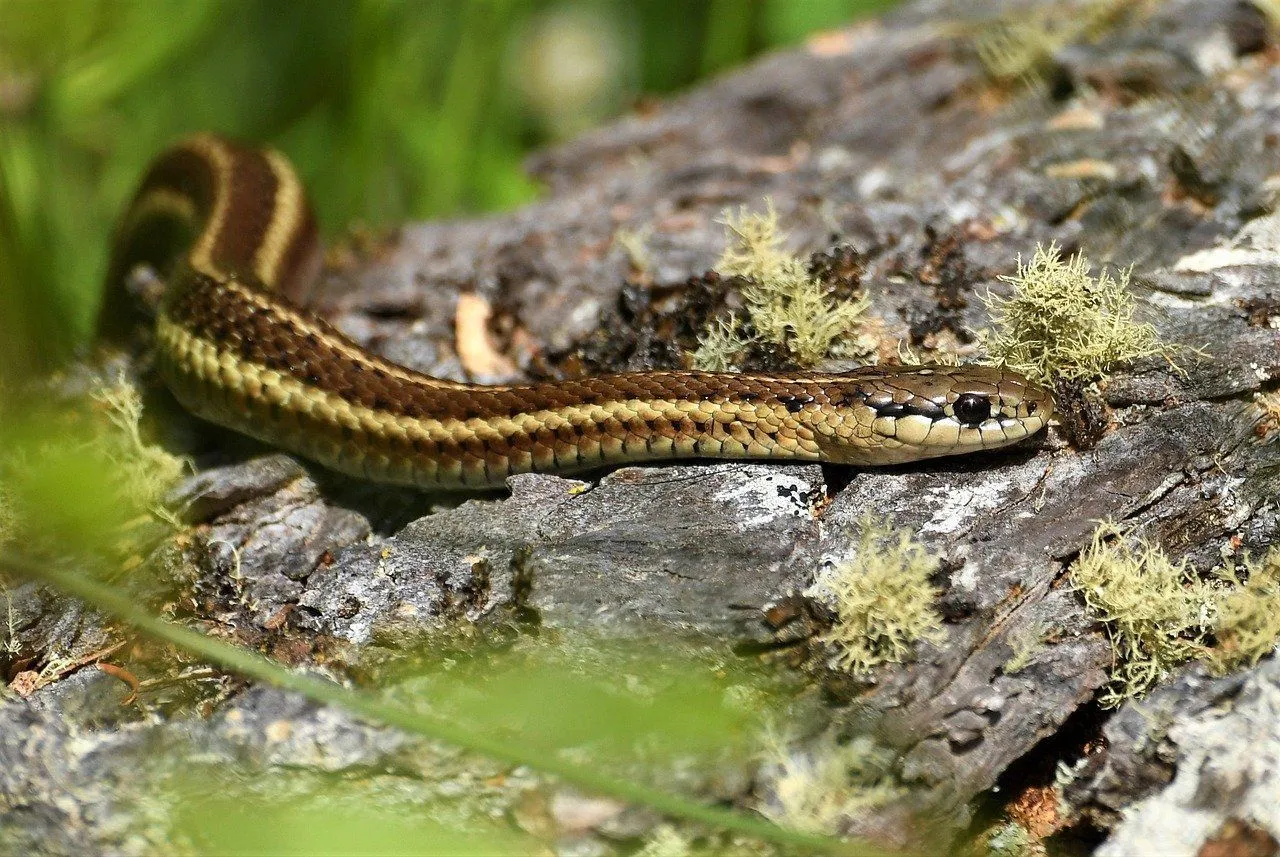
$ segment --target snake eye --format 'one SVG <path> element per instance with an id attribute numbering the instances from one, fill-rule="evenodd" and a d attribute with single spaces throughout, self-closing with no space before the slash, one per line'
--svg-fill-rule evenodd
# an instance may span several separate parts
<path id="1" fill-rule="evenodd" d="M 990 418 L 992 409 L 990 401 L 986 396 L 972 393 L 966 393 L 959 396 L 953 404 L 953 412 L 957 420 L 964 425 L 977 425 Z"/>

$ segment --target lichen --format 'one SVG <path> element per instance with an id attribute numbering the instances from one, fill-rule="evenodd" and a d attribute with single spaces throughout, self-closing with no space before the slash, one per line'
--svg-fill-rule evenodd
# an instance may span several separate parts
<path id="1" fill-rule="evenodd" d="M 1010 821 L 999 825 L 985 834 L 983 840 L 988 857 L 1040 857 L 1046 853 L 1045 847 L 1038 841 L 1021 825 Z"/>
<path id="2" fill-rule="evenodd" d="M 851 557 L 822 571 L 805 595 L 831 605 L 838 620 L 819 639 L 834 649 L 831 665 L 863 677 L 884 664 L 905 662 L 913 655 L 917 642 L 939 640 L 943 635 L 940 618 L 934 606 L 938 592 L 929 580 L 938 567 L 938 560 L 927 552 L 907 529 L 896 529 L 888 522 L 866 517 L 861 523 L 856 547 Z"/>
<path id="3" fill-rule="evenodd" d="M 1034 622 L 1017 629 L 1009 635 L 1009 643 L 1012 650 L 1011 654 L 1002 667 L 1002 672 L 1006 675 L 1011 675 L 1021 671 L 1031 664 L 1039 653 L 1045 648 L 1045 642 L 1051 632 L 1043 623 Z"/>
<path id="4" fill-rule="evenodd" d="M 1257 409 L 1259 417 L 1255 429 L 1260 438 L 1268 437 L 1280 429 L 1280 392 L 1273 391 L 1265 393 L 1253 393 L 1253 404 Z"/>
<path id="5" fill-rule="evenodd" d="M 653 258 L 646 244 L 654 231 L 650 224 L 635 230 L 625 229 L 619 229 L 614 233 L 613 243 L 626 255 L 633 273 L 637 278 L 645 279 L 649 277 L 654 268 Z"/>
<path id="6" fill-rule="evenodd" d="M 989 293 L 985 299 L 994 328 L 982 336 L 991 358 L 1043 384 L 1059 378 L 1070 380 L 1098 379 L 1113 366 L 1147 356 L 1162 356 L 1171 363 L 1175 347 L 1161 343 L 1153 326 L 1135 321 L 1133 297 L 1129 290 L 1129 271 L 1121 270 L 1115 278 L 1104 269 L 1096 278 L 1090 275 L 1091 264 L 1081 253 L 1063 260 L 1057 247 L 1052 244 L 1047 248 L 1039 245 L 1029 263 L 1019 260 L 1017 274 L 1000 278 L 1013 286 L 1013 294 L 1008 298 Z"/>
<path id="7" fill-rule="evenodd" d="M 805 262 L 782 249 L 787 236 L 779 227 L 776 210 L 770 200 L 764 213 L 726 211 L 721 221 L 726 227 L 728 244 L 715 268 L 722 275 L 742 278 L 746 283 L 741 290 L 746 314 L 712 322 L 693 357 L 696 369 L 719 370 L 737 367 L 735 362 L 753 342 L 774 346 L 798 366 L 809 367 L 828 357 L 863 357 L 874 349 L 860 334 L 868 302 L 865 297 L 848 301 L 832 297 L 830 289 L 810 273 Z"/>
<path id="8" fill-rule="evenodd" d="M 635 852 L 635 857 L 688 857 L 695 853 L 689 839 L 671 824 L 662 824 L 655 829 L 642 848 Z"/>
<path id="9" fill-rule="evenodd" d="M 1114 707 L 1131 698 L 1141 697 L 1174 667 L 1208 653 L 1207 636 L 1214 624 L 1220 590 L 1198 577 L 1185 561 L 1174 564 L 1160 548 L 1143 539 L 1127 539 L 1115 525 L 1106 521 L 1095 530 L 1091 543 L 1071 567 L 1071 578 L 1077 591 L 1105 624 L 1113 650 L 1112 679 L 1100 699 L 1102 707 Z"/>
<path id="10" fill-rule="evenodd" d="M 1222 674 L 1256 664 L 1260 659 L 1274 651 L 1280 638 L 1280 548 L 1273 548 L 1259 561 L 1245 560 L 1246 580 L 1241 584 L 1236 568 L 1229 564 L 1219 574 L 1232 584 L 1232 588 L 1221 600 L 1217 609 L 1217 620 L 1213 629 L 1217 643 L 1208 659 L 1214 670 Z"/>
<path id="11" fill-rule="evenodd" d="M 1055 52 L 1066 43 L 1068 34 L 1051 30 L 1043 20 L 1026 19 L 1002 21 L 988 29 L 974 41 L 974 49 L 986 73 L 992 80 L 1003 83 L 1027 83 L 1039 80 Z"/>
<path id="12" fill-rule="evenodd" d="M 139 391 L 123 377 L 112 383 L 98 383 L 90 401 L 78 401 L 37 410 L 14 428 L 12 442 L 0 451 L 0 501 L 9 511 L 0 511 L 0 529 L 30 553 L 58 555 L 85 553 L 112 559 L 118 572 L 133 569 L 163 532 L 182 526 L 163 504 L 163 496 L 178 479 L 191 469 L 190 463 L 145 440 L 141 426 L 142 400 Z"/>
<path id="13" fill-rule="evenodd" d="M 1064 47 L 1082 40 L 1095 38 L 1112 28 L 1121 16 L 1142 5 L 1131 0 L 1091 0 L 1081 7 L 1074 5 L 1058 7 L 1050 5 L 984 25 L 981 31 L 973 40 L 974 49 L 988 76 L 997 83 L 1036 86 L 1042 83 L 1055 54 Z"/>
<path id="14" fill-rule="evenodd" d="M 693 366 L 701 371 L 724 372 L 738 368 L 736 361 L 748 344 L 739 328 L 739 319 L 735 316 L 715 318 L 708 326 L 700 338 L 699 344 L 693 355 Z"/>
<path id="15" fill-rule="evenodd" d="M 1250 0 L 1250 3 L 1265 16 L 1271 29 L 1276 30 L 1280 30 L 1280 0 Z"/>
<path id="16" fill-rule="evenodd" d="M 1129 699 L 1141 697 L 1176 666 L 1199 657 L 1220 675 L 1252 665 L 1275 650 L 1280 638 L 1280 548 L 1273 548 L 1260 560 L 1244 559 L 1244 581 L 1237 566 L 1229 562 L 1201 578 L 1185 561 L 1174 564 L 1162 550 L 1143 539 L 1127 539 L 1113 523 L 1103 523 L 1095 532 L 1091 543 L 1070 570 L 1074 585 L 1107 626 L 1114 653 L 1111 681 L 1099 703 L 1111 708 Z"/>
<path id="17" fill-rule="evenodd" d="M 837 832 L 842 822 L 863 812 L 887 804 L 904 793 L 893 771 L 896 760 L 895 754 L 864 735 L 842 743 L 828 737 L 804 749 L 792 748 L 774 732 L 768 736 L 765 753 L 765 766 L 775 771 L 772 800 L 764 809 L 764 813 L 785 826 L 806 831 L 829 834 Z"/>
<path id="18" fill-rule="evenodd" d="M 0 484 L 0 549 L 13 539 L 16 527 L 16 515 L 11 497 L 4 486 Z"/>
<path id="19" fill-rule="evenodd" d="M 144 440 L 141 431 L 143 404 L 138 388 L 121 375 L 111 384 L 103 384 L 92 394 L 115 432 L 102 431 L 96 440 L 102 452 L 117 466 L 120 488 L 125 497 L 144 508 L 162 515 L 161 500 L 166 492 L 185 474 L 193 470 L 190 462 Z"/>

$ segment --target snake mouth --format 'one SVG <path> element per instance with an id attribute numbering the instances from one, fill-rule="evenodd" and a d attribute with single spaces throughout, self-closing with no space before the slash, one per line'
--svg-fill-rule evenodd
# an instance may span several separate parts
<path id="1" fill-rule="evenodd" d="M 894 458 L 902 461 L 959 454 L 1008 446 L 1040 431 L 1053 413 L 1052 401 L 1046 397 L 1031 396 L 1017 397 L 963 392 L 939 399 L 916 399 L 903 403 L 890 403 L 873 408 L 871 432 L 882 459 Z"/>
<path id="2" fill-rule="evenodd" d="M 933 420 L 918 415 L 881 421 L 885 418 L 877 418 L 873 424 L 873 432 L 885 449 L 903 448 L 912 450 L 914 454 L 927 456 L 953 454 L 981 449 L 996 448 L 1014 443 L 1038 431 L 1044 424 L 1039 418 L 995 417 L 976 423 L 963 423 L 951 416 Z"/>

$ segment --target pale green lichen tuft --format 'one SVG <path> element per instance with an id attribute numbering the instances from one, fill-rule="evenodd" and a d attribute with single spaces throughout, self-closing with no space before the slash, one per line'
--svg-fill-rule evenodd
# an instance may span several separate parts
<path id="1" fill-rule="evenodd" d="M 125 497 L 142 507 L 158 513 L 162 511 L 161 502 L 164 495 L 182 476 L 192 470 L 190 462 L 144 440 L 141 433 L 142 399 L 138 388 L 121 375 L 113 384 L 100 386 L 93 394 L 94 400 L 99 403 L 114 432 L 102 432 L 97 441 L 104 454 L 118 467 L 120 488 Z"/>
<path id="2" fill-rule="evenodd" d="M 803 750 L 792 749 L 774 733 L 766 746 L 765 763 L 776 771 L 773 787 L 773 804 L 765 809 L 766 814 L 785 826 L 811 832 L 829 834 L 837 832 L 843 821 L 893 801 L 905 792 L 892 771 L 896 762 L 895 754 L 864 735 L 842 743 L 829 738 Z"/>
<path id="3" fill-rule="evenodd" d="M 1098 378 L 1115 365 L 1150 356 L 1161 356 L 1170 361 L 1176 348 L 1160 342 L 1153 325 L 1134 321 L 1134 301 L 1129 289 L 1129 270 L 1120 271 L 1117 279 L 1104 270 L 1095 278 L 1090 275 L 1091 264 L 1081 253 L 1064 260 L 1055 244 L 1046 248 L 1038 246 L 1030 262 L 1019 261 L 1017 275 L 1000 278 L 1014 287 L 1010 298 L 990 294 L 985 298 L 994 328 L 982 336 L 990 357 L 1040 383 L 1050 383 L 1056 378 L 1075 380 Z"/>
<path id="4" fill-rule="evenodd" d="M 1224 596 L 1218 606 L 1214 633 L 1217 643 L 1208 660 L 1216 671 L 1223 674 L 1240 668 L 1254 665 L 1263 657 L 1274 651 L 1280 638 L 1280 548 L 1272 548 L 1261 561 L 1245 560 L 1247 579 L 1242 585 L 1235 567 L 1230 564 L 1218 573 L 1232 584 L 1232 589 Z"/>
<path id="5" fill-rule="evenodd" d="M 640 850 L 634 852 L 634 857 L 689 857 L 695 853 L 690 840 L 671 824 L 663 824 L 656 829 Z"/>
<path id="6" fill-rule="evenodd" d="M 1034 622 L 1017 629 L 1010 634 L 1009 642 L 1012 652 L 1002 667 L 1002 672 L 1006 675 L 1013 675 L 1029 666 L 1044 649 L 1046 642 L 1052 631 L 1042 623 Z"/>
<path id="7" fill-rule="evenodd" d="M 997 82 L 1033 82 L 1039 79 L 1055 53 L 1066 43 L 1067 33 L 1053 31 L 1040 20 L 1010 20 L 1000 22 L 988 29 L 974 41 L 974 49 L 988 76 Z"/>
<path id="8" fill-rule="evenodd" d="M 1026 828 L 1015 822 L 1010 821 L 1002 824 L 990 831 L 983 837 L 988 857 L 1041 857 L 1047 852 L 1043 844 L 1033 838 Z"/>
<path id="9" fill-rule="evenodd" d="M 735 212 L 725 209 L 719 222 L 725 226 L 728 243 L 715 267 L 717 271 L 727 276 L 739 276 L 759 282 L 768 281 L 803 267 L 797 258 L 782 248 L 787 236 L 779 226 L 776 209 L 771 199 L 767 199 L 764 213 L 752 212 L 744 207 Z"/>
<path id="10" fill-rule="evenodd" d="M 927 552 L 906 529 L 896 529 L 888 522 L 867 518 L 862 521 L 857 545 L 851 558 L 822 571 L 805 595 L 833 606 L 838 620 L 819 639 L 833 648 L 832 666 L 863 677 L 884 664 L 905 662 L 913 656 L 917 642 L 940 640 L 943 636 L 940 616 L 934 607 L 938 592 L 929 579 L 938 569 L 938 560 Z"/>
<path id="11" fill-rule="evenodd" d="M 1114 524 L 1104 523 L 1094 534 L 1093 541 L 1071 568 L 1071 577 L 1088 604 L 1106 624 L 1114 652 L 1111 682 L 1100 701 L 1104 707 L 1113 707 L 1129 699 L 1141 697 L 1176 666 L 1199 657 L 1220 674 L 1251 666 L 1275 650 L 1280 638 L 1280 548 L 1270 550 L 1261 561 L 1244 560 L 1245 582 L 1234 563 L 1213 570 L 1210 581 L 1199 577 L 1185 562 L 1174 564 L 1163 551 L 1144 540 L 1126 540 Z"/>
<path id="12" fill-rule="evenodd" d="M 787 236 L 779 227 L 776 211 L 770 200 L 764 213 L 726 212 L 721 222 L 725 225 L 729 242 L 715 269 L 723 275 L 743 278 L 747 282 L 741 289 L 746 315 L 717 321 L 711 324 L 694 356 L 694 368 L 715 372 L 736 367 L 736 361 L 754 342 L 777 347 L 799 366 L 809 367 L 826 358 L 865 356 L 873 349 L 861 332 L 869 301 L 864 297 L 854 300 L 835 300 L 826 286 L 808 272 L 805 262 L 782 249 Z"/>
<path id="13" fill-rule="evenodd" d="M 1090 0 L 1081 7 L 1075 4 L 1059 6 L 1049 4 L 1025 13 L 986 23 L 973 41 L 974 49 L 988 76 L 997 83 L 1017 83 L 1035 86 L 1042 84 L 1057 52 L 1068 45 L 1095 38 L 1112 29 L 1122 16 L 1139 7 L 1150 0 Z"/>
<path id="14" fill-rule="evenodd" d="M 1071 567 L 1071 578 L 1076 589 L 1106 625 L 1114 655 L 1110 684 L 1100 699 L 1102 707 L 1114 707 L 1131 698 L 1140 697 L 1177 666 L 1209 652 L 1205 637 L 1215 624 L 1215 610 L 1220 590 L 1198 577 L 1185 561 L 1174 564 L 1160 548 L 1142 539 L 1127 540 L 1114 524 L 1105 521 L 1095 532 L 1091 543 Z"/>
<path id="15" fill-rule="evenodd" d="M 1269 26 L 1274 30 L 1280 30 L 1280 0 L 1250 0 L 1251 4 L 1261 12 L 1266 18 Z"/>
<path id="16" fill-rule="evenodd" d="M 640 277 L 648 277 L 655 267 L 652 256 L 648 248 L 647 243 L 653 233 L 653 228 L 650 224 L 635 230 L 625 229 L 619 229 L 614 233 L 613 243 L 626 255 L 631 268 L 634 274 Z"/>
<path id="17" fill-rule="evenodd" d="M 731 316 L 714 319 L 703 334 L 693 356 L 693 366 L 701 371 L 722 372 L 730 371 L 740 368 L 735 362 L 748 344 L 740 331 L 740 323 L 737 317 Z"/>

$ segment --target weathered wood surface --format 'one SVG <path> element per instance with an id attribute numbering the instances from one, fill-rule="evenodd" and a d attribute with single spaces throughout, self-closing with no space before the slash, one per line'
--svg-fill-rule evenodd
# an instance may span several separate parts
<path id="1" fill-rule="evenodd" d="M 1262 19 L 1233 0 L 1168 0 L 1055 53 L 1045 91 L 992 88 L 963 33 L 1032 3 L 914 2 L 890 17 L 760 61 L 642 116 L 625 119 L 533 159 L 532 170 L 548 186 L 544 201 L 504 216 L 406 227 L 374 255 L 328 273 L 316 302 L 344 329 L 393 358 L 430 372 L 460 377 L 451 344 L 456 294 L 474 291 L 515 319 L 553 357 L 589 337 L 605 315 L 614 327 L 631 264 L 613 242 L 619 229 L 647 230 L 652 283 L 677 284 L 710 268 L 723 246 L 722 209 L 771 198 L 800 252 L 851 243 L 868 257 L 864 285 L 891 335 L 940 325 L 959 334 L 986 324 L 981 294 L 1041 242 L 1083 249 L 1093 261 L 1133 267 L 1142 310 L 1167 340 L 1199 349 L 1177 374 L 1156 360 L 1121 372 L 1104 386 L 1110 427 L 1096 448 L 1080 452 L 1058 436 L 1014 453 L 852 474 L 833 467 L 715 464 L 619 469 L 587 484 L 542 475 L 512 479 L 510 492 L 437 508 L 411 492 L 367 491 L 270 451 L 239 452 L 219 433 L 200 458 L 205 468 L 174 496 L 197 529 L 153 558 L 188 605 L 182 617 L 302 665 L 328 653 L 481 621 L 516 601 L 553 627 L 757 652 L 806 635 L 803 621 L 766 623 L 764 610 L 807 585 L 821 564 L 846 555 L 856 523 L 868 513 L 893 516 L 941 558 L 946 637 L 869 688 L 826 670 L 817 652 L 806 663 L 830 697 L 809 737 L 870 733 L 897 752 L 906 799 L 843 826 L 886 843 L 918 844 L 923 825 L 944 841 L 963 834 L 984 794 L 1050 782 L 1055 763 L 1090 759 L 1067 797 L 1118 855 L 1156 818 L 1194 818 L 1168 852 L 1191 854 L 1230 817 L 1242 794 L 1257 795 L 1248 824 L 1280 841 L 1274 665 L 1218 681 L 1180 677 L 1111 716 L 1091 706 L 1112 660 L 1106 637 L 1064 578 L 1101 518 L 1123 521 L 1205 570 L 1219 562 L 1224 547 L 1257 553 L 1276 541 L 1280 447 L 1259 441 L 1251 393 L 1272 389 L 1280 364 L 1280 337 L 1266 308 L 1280 290 L 1280 247 L 1262 245 L 1177 271 L 1189 253 L 1227 243 L 1268 210 L 1265 181 L 1280 172 L 1280 76 Z M 47 852 L 138 851 L 165 829 L 129 795 L 129 772 L 167 752 L 293 766 L 307 772 L 396 770 L 430 795 L 436 778 L 400 739 L 263 688 L 233 693 L 203 720 L 182 709 L 145 720 L 118 706 L 114 680 L 88 669 L 0 707 L 0 826 Z M 9 650 L 29 656 L 89 648 L 113 637 L 99 618 L 26 584 L 14 588 Z M 943 279 L 963 300 L 942 313 L 938 287 L 917 275 L 941 236 L 955 238 L 961 262 Z M 1026 667 L 1005 674 L 1016 641 L 1032 627 L 1052 630 Z M 768 772 L 721 798 L 769 800 Z M 287 717 L 293 739 L 274 745 L 262 730 Z M 1152 705 L 1169 714 L 1156 739 L 1142 721 Z M 1051 167 L 1079 162 L 1089 178 L 1065 178 Z M 1208 734 L 1224 752 L 1209 759 L 1201 745 Z M 1238 701 L 1232 714 L 1214 708 L 1224 697 Z M 587 838 L 607 853 L 615 837 Z"/>

